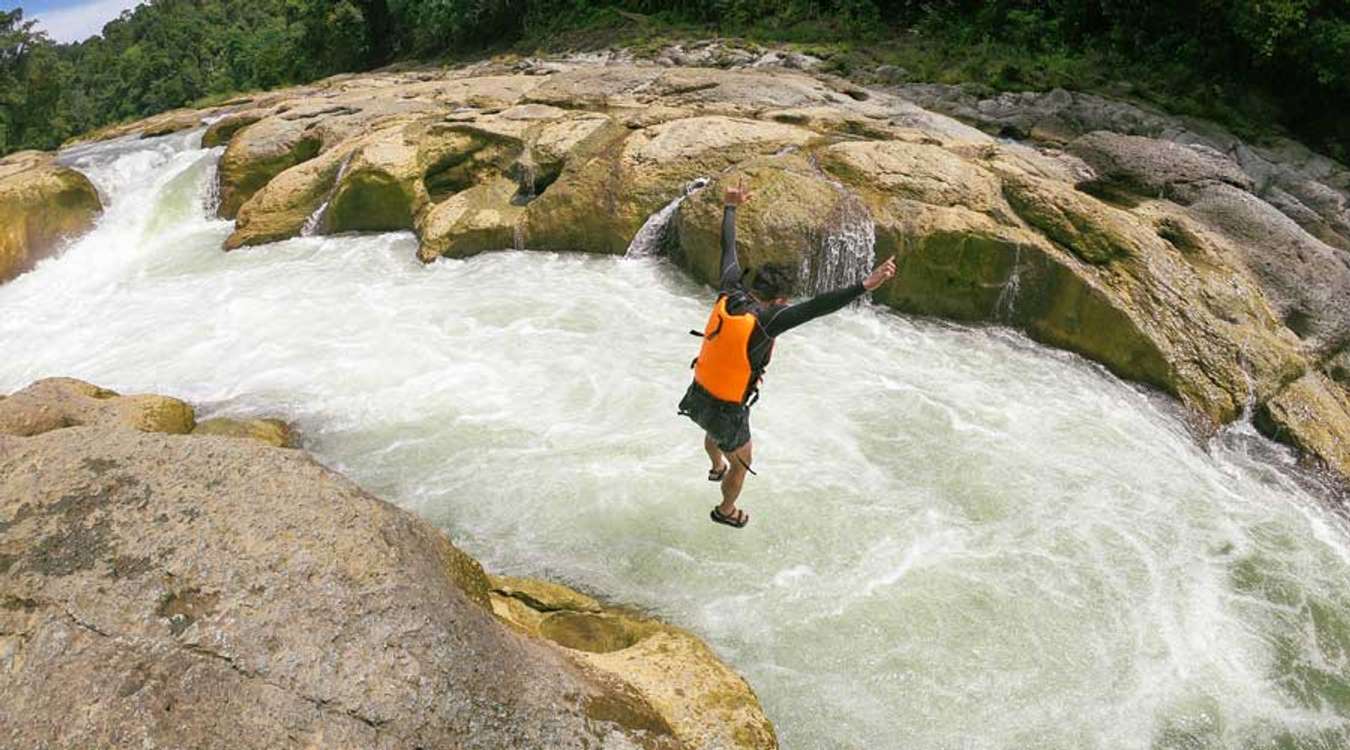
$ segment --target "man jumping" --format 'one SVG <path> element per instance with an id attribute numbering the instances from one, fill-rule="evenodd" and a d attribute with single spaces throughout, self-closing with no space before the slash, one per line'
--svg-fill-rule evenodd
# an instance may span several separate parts
<path id="1" fill-rule="evenodd" d="M 747 289 L 742 283 L 743 275 L 736 256 L 735 227 L 736 207 L 748 201 L 752 195 L 742 186 L 729 188 L 725 191 L 719 294 L 702 336 L 702 347 L 693 367 L 695 375 L 678 408 L 681 414 L 689 417 L 705 431 L 704 447 L 712 463 L 707 479 L 721 483 L 722 502 L 710 514 L 713 521 L 741 529 L 749 522 L 749 515 L 735 506 L 747 472 L 751 473 L 752 449 L 748 409 L 758 397 L 758 386 L 771 358 L 775 337 L 808 321 L 841 309 L 866 291 L 873 291 L 895 274 L 894 258 L 887 259 L 861 283 L 823 293 L 799 304 L 787 305 L 785 297 L 792 285 L 791 268 L 769 264 L 758 267 Z"/>

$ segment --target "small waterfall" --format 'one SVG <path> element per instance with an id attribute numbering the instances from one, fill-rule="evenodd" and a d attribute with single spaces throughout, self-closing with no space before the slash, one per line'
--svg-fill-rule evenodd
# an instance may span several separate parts
<path id="1" fill-rule="evenodd" d="M 517 193 L 510 199 L 513 205 L 522 206 L 527 205 L 537 197 L 538 166 L 534 160 L 530 149 L 527 145 L 523 152 L 514 165 L 514 172 L 518 187 Z"/>
<path id="2" fill-rule="evenodd" d="M 860 282 L 869 274 L 875 261 L 875 225 L 869 211 L 860 198 L 822 168 L 813 153 L 809 162 L 817 174 L 828 182 L 839 195 L 839 199 L 821 226 L 812 232 L 811 251 L 804 257 L 800 268 L 799 281 L 800 291 L 815 294 Z"/>
<path id="3" fill-rule="evenodd" d="M 214 218 L 218 216 L 221 198 L 219 179 L 219 158 L 217 157 L 212 163 L 208 170 L 207 178 L 207 184 L 202 196 L 202 206 L 205 216 Z"/>
<path id="4" fill-rule="evenodd" d="M 1021 249 L 1019 245 L 1015 250 L 1015 254 L 1012 268 L 1003 285 L 995 304 L 993 319 L 1006 323 L 1011 322 L 1020 291 L 1020 279 L 1022 271 L 1021 260 Z"/>
<path id="5" fill-rule="evenodd" d="M 709 178 L 701 177 L 693 180 L 684 187 L 682 193 L 649 217 L 635 235 L 625 253 L 625 257 L 646 257 L 658 254 L 668 234 L 673 217 L 684 200 L 709 184 Z"/>
<path id="6" fill-rule="evenodd" d="M 342 161 L 332 185 L 322 202 L 306 220 L 300 234 L 305 237 L 313 236 L 321 232 L 324 227 L 323 223 L 330 204 L 341 184 L 343 178 L 344 178 L 355 152 L 354 151 L 346 156 Z"/>

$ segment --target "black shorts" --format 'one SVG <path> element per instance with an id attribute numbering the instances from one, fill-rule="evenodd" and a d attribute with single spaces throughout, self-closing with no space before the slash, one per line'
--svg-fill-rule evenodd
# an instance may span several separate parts
<path id="1" fill-rule="evenodd" d="M 687 416 L 707 432 L 722 451 L 730 453 L 745 445 L 750 440 L 749 407 L 717 399 L 697 383 L 691 383 L 679 405 L 679 413 Z"/>

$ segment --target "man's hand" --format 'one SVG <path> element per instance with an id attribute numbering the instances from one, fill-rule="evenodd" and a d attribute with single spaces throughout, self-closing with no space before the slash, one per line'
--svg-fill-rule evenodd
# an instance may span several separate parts
<path id="1" fill-rule="evenodd" d="M 871 292 L 890 279 L 895 275 L 896 271 L 894 256 L 890 256 L 880 265 L 863 281 L 863 285 L 866 291 Z"/>
<path id="2" fill-rule="evenodd" d="M 750 201 L 752 194 L 744 185 L 743 177 L 735 187 L 727 187 L 724 194 L 724 204 L 728 206 L 738 206 Z"/>

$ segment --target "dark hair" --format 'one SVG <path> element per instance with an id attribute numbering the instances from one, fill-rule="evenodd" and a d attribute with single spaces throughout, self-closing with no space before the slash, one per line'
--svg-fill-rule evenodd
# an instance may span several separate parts
<path id="1" fill-rule="evenodd" d="M 791 292 L 794 280 L 792 270 L 785 266 L 776 264 L 765 264 L 756 269 L 750 284 L 751 291 L 757 296 L 766 300 L 786 296 Z"/>

